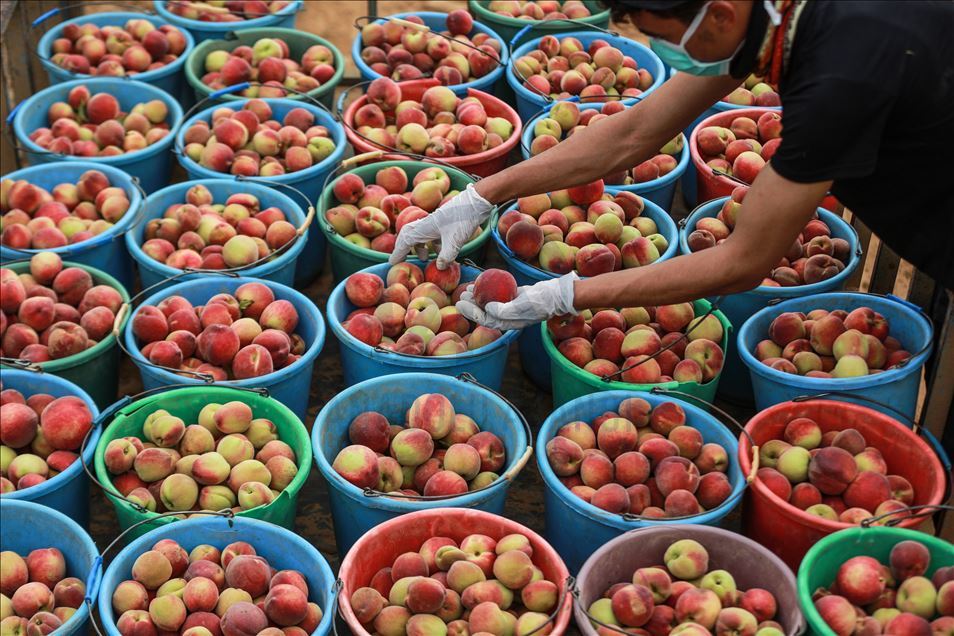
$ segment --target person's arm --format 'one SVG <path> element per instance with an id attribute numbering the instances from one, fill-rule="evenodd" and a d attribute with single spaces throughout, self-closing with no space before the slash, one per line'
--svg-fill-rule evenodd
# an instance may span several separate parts
<path id="1" fill-rule="evenodd" d="M 481 180 L 474 188 L 489 203 L 498 204 L 516 198 L 584 184 L 632 167 L 658 153 L 659 149 L 689 125 L 707 108 L 737 87 L 740 81 L 729 76 L 699 77 L 680 72 L 664 83 L 644 100 L 624 111 L 602 120 L 597 125 L 587 126 L 556 146 L 528 160 Z"/>
<path id="2" fill-rule="evenodd" d="M 702 297 L 746 291 L 758 285 L 784 255 L 810 218 L 821 200 L 829 190 L 831 182 L 797 183 L 778 175 L 769 164 L 761 172 L 743 201 L 735 228 L 728 238 L 720 245 L 653 265 L 614 272 L 575 282 L 574 306 L 578 309 L 669 304 L 694 300 Z"/>

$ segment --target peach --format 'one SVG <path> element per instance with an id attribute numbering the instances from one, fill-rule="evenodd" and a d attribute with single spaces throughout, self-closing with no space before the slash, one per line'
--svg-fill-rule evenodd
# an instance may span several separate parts
<path id="1" fill-rule="evenodd" d="M 872 471 L 863 471 L 858 473 L 844 491 L 843 496 L 845 505 L 849 507 L 859 507 L 870 511 L 877 509 L 879 504 L 891 498 L 891 491 L 886 476 Z"/>
<path id="2" fill-rule="evenodd" d="M 429 432 L 422 429 L 409 428 L 402 430 L 392 439 L 390 453 L 402 466 L 416 467 L 425 462 L 433 453 L 434 445 L 433 438 Z"/>
<path id="3" fill-rule="evenodd" d="M 885 581 L 882 575 L 882 566 L 877 560 L 866 556 L 859 556 L 847 560 L 840 566 L 835 579 L 840 594 L 852 603 L 859 605 L 865 605 L 874 601 L 885 590 Z"/>
<path id="4" fill-rule="evenodd" d="M 222 633 L 227 635 L 232 634 L 256 634 L 268 627 L 268 619 L 264 611 L 251 602 L 241 601 L 230 606 L 221 616 L 221 627 Z"/>
<path id="5" fill-rule="evenodd" d="M 593 494 L 590 503 L 595 506 L 609 512 L 618 513 L 628 512 L 630 508 L 629 494 L 625 488 L 618 484 L 614 483 L 609 483 L 596 490 Z"/>
<path id="6" fill-rule="evenodd" d="M 627 626 L 637 627 L 646 624 L 652 615 L 654 608 L 654 601 L 652 593 L 646 586 L 635 584 L 629 584 L 622 587 L 613 594 L 611 601 L 613 614 L 619 622 Z"/>

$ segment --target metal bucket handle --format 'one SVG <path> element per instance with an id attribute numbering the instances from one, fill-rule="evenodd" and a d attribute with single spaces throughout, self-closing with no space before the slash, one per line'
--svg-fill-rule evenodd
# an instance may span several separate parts
<path id="1" fill-rule="evenodd" d="M 894 526 L 900 523 L 906 519 L 915 518 L 921 516 L 929 516 L 928 512 L 949 511 L 954 511 L 954 506 L 947 504 L 926 504 L 922 505 L 908 506 L 905 508 L 873 516 L 862 520 L 859 525 L 863 528 L 868 528 L 874 525 Z M 889 519 L 882 524 L 876 524 L 879 520 L 898 515 L 898 518 L 893 519 Z M 910 514 L 914 511 L 920 511 L 913 514 Z"/>
<path id="2" fill-rule="evenodd" d="M 502 61 L 498 55 L 493 55 L 471 44 L 457 40 L 452 37 L 432 29 L 425 24 L 421 24 L 402 18 L 391 16 L 386 17 L 365 15 L 356 17 L 352 25 L 356 30 L 361 31 L 363 27 L 372 20 L 386 22 L 394 22 L 404 27 L 433 34 L 433 35 L 444 38 L 453 44 L 459 44 L 478 52 L 487 57 L 492 59 L 498 67 L 502 65 Z M 500 41 L 501 47 L 505 44 Z M 365 20 L 365 24 L 360 23 Z"/>
<path id="3" fill-rule="evenodd" d="M 6 366 L 37 373 L 44 373 L 44 371 L 40 365 L 40 363 L 32 362 L 32 361 L 20 358 L 0 357 L 0 366 Z"/>

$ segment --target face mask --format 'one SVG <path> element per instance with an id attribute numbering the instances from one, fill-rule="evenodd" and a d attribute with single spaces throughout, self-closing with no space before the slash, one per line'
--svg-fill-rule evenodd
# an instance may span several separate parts
<path id="1" fill-rule="evenodd" d="M 692 21 L 678 44 L 674 44 L 658 38 L 651 38 L 650 47 L 662 60 L 666 64 L 679 71 L 698 76 L 715 76 L 728 74 L 731 61 L 741 48 L 742 42 L 730 57 L 723 60 L 707 62 L 697 60 L 690 55 L 685 48 L 686 43 L 692 38 L 706 14 L 710 3 L 706 3 Z"/>

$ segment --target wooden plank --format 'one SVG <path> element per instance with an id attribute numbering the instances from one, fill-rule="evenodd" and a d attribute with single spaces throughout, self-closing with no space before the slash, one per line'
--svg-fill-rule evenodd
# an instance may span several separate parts
<path id="1" fill-rule="evenodd" d="M 901 259 L 894 251 L 879 239 L 881 245 L 870 283 L 869 290 L 870 292 L 882 294 L 892 293 L 897 279 L 899 275 L 899 271 Z"/>
<path id="2" fill-rule="evenodd" d="M 871 233 L 868 229 L 849 209 L 845 208 L 843 215 L 845 220 L 849 222 L 858 234 L 859 243 L 863 252 L 861 265 L 855 269 L 855 270 L 846 282 L 846 289 L 852 290 L 865 291 L 861 287 L 861 281 L 865 268 L 865 264 L 870 253 L 871 249 L 869 245 Z"/>

